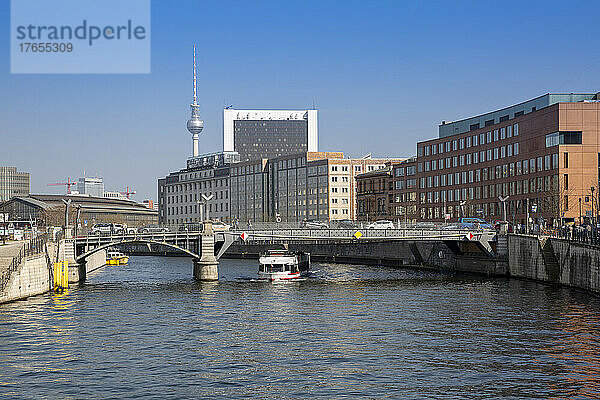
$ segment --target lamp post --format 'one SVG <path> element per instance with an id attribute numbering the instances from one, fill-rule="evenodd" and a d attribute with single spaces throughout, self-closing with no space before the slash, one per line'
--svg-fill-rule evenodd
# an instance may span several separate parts
<path id="1" fill-rule="evenodd" d="M 592 185 L 590 189 L 591 191 L 591 204 L 592 212 L 591 221 L 591 225 L 592 243 L 594 243 L 595 233 L 595 224 L 594 203 L 594 191 L 595 189 Z"/>
<path id="2" fill-rule="evenodd" d="M 200 218 L 200 222 L 203 222 L 203 206 L 205 202 L 201 200 L 197 200 L 196 203 L 198 204 L 199 208 Z"/>

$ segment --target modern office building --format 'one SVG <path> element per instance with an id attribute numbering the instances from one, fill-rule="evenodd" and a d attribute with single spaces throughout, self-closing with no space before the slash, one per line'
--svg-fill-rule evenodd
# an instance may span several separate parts
<path id="1" fill-rule="evenodd" d="M 436 221 L 467 215 L 472 216 L 480 215 L 492 220 L 504 218 L 502 201 L 506 201 L 506 219 L 516 223 L 525 223 L 528 213 L 534 222 L 551 226 L 567 222 L 578 222 L 598 209 L 598 190 L 600 163 L 600 96 L 595 93 L 581 94 L 549 94 L 499 110 L 455 122 L 442 122 L 439 128 L 439 138 L 417 143 L 417 163 L 419 220 Z"/>
<path id="2" fill-rule="evenodd" d="M 171 173 L 166 177 L 158 180 L 158 202 L 159 224 L 178 225 L 185 222 L 199 222 L 206 218 L 217 219 L 225 222 L 229 220 L 229 177 L 231 164 L 239 161 L 239 155 L 235 152 L 217 152 L 189 158 L 187 162 L 187 167 L 179 171 Z"/>
<path id="3" fill-rule="evenodd" d="M 235 151 L 239 153 L 241 161 L 247 161 L 278 157 L 284 155 L 318 151 L 318 129 L 317 110 L 247 110 L 223 109 L 223 148 L 225 152 Z"/>
<path id="4" fill-rule="evenodd" d="M 16 167 L 0 166 L 0 202 L 6 201 L 14 197 L 27 196 L 30 191 L 30 175 L 26 172 L 18 172 Z"/>
<path id="5" fill-rule="evenodd" d="M 401 160 L 363 158 L 359 159 L 345 159 L 342 152 L 308 152 L 231 165 L 231 218 L 243 222 L 264 222 L 268 221 L 297 222 L 304 220 L 319 220 L 326 221 L 356 218 L 355 197 L 356 193 L 355 176 L 365 171 L 371 171 L 384 167 L 388 162 Z"/>
<path id="6" fill-rule="evenodd" d="M 104 187 L 103 178 L 99 177 L 85 177 L 85 176 L 78 179 L 77 190 L 80 195 L 84 195 L 96 197 L 104 197 Z"/>

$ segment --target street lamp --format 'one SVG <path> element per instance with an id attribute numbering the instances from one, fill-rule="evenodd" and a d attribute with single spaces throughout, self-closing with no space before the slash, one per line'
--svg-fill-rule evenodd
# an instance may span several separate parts
<path id="1" fill-rule="evenodd" d="M 506 197 L 499 196 L 498 198 L 501 202 L 503 206 L 503 216 L 504 216 L 503 220 L 506 221 L 507 221 L 506 215 L 507 217 L 506 204 L 506 200 L 510 197 L 508 196 L 504 196 Z"/>

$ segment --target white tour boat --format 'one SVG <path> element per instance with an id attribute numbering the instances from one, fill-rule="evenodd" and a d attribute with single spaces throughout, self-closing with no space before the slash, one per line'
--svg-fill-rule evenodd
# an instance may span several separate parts
<path id="1" fill-rule="evenodd" d="M 259 278 L 272 281 L 277 280 L 289 280 L 296 279 L 309 274 L 310 258 L 310 253 L 289 251 L 284 249 L 278 250 L 269 250 L 265 253 L 261 254 L 259 258 L 259 269 L 258 274 Z"/>

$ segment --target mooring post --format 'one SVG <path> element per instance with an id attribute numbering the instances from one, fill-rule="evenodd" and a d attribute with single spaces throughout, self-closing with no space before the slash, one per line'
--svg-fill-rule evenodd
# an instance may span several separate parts
<path id="1" fill-rule="evenodd" d="M 201 253 L 201 258 L 198 260 L 194 260 L 194 277 L 199 280 L 204 281 L 218 281 L 218 262 L 214 253 L 214 234 L 211 221 L 203 221 L 203 230 L 201 234 L 199 246 Z"/>

